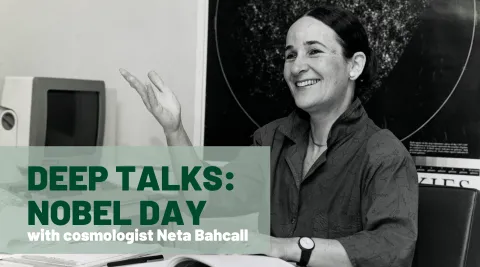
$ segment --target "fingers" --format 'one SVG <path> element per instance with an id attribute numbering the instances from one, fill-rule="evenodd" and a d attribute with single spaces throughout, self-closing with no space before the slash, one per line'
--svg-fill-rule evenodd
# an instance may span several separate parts
<path id="1" fill-rule="evenodd" d="M 129 82 L 130 86 L 134 88 L 140 95 L 144 103 L 149 110 L 161 106 L 162 102 L 163 93 L 173 93 L 164 83 L 160 76 L 154 71 L 150 71 L 148 74 L 148 78 L 150 79 L 151 83 L 147 83 L 143 84 L 134 76 L 124 69 L 120 69 L 120 72 L 125 79 Z M 154 85 L 157 89 L 159 90 L 155 90 Z"/>
<path id="2" fill-rule="evenodd" d="M 146 88 L 144 86 L 136 77 L 132 75 L 127 71 L 123 69 L 119 69 L 121 74 L 130 85 L 133 88 L 139 93 L 144 103 L 148 109 L 151 109 L 150 101 L 149 101 Z"/>
<path id="3" fill-rule="evenodd" d="M 169 91 L 168 87 L 164 85 L 164 83 L 160 76 L 154 71 L 150 71 L 148 74 L 148 76 L 151 81 L 159 91 L 164 93 Z"/>
<path id="4" fill-rule="evenodd" d="M 146 85 L 146 89 L 149 102 L 151 108 L 156 108 L 158 105 L 158 100 L 155 94 L 153 87 L 150 83 L 147 82 Z"/>
<path id="5" fill-rule="evenodd" d="M 120 69 L 120 72 L 123 77 L 127 80 L 132 87 L 138 91 L 139 90 L 143 90 L 143 84 L 134 76 L 127 71 L 123 69 Z"/>

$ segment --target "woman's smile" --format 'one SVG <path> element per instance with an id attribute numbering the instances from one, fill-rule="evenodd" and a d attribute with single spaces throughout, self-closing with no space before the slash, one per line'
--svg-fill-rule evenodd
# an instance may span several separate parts
<path id="1" fill-rule="evenodd" d="M 320 79 L 306 79 L 308 80 L 304 80 L 295 82 L 295 85 L 299 88 L 303 88 L 308 87 L 317 83 L 321 81 Z"/>

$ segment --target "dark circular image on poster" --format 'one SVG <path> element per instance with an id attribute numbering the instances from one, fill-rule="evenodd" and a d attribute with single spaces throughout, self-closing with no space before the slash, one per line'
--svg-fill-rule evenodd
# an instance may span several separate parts
<path id="1" fill-rule="evenodd" d="M 319 5 L 327 4 L 338 5 L 351 11 L 359 17 L 368 32 L 371 44 L 379 61 L 379 76 L 377 81 L 363 97 L 365 103 L 376 90 L 383 88 L 383 82 L 390 78 L 389 74 L 394 70 L 398 74 L 396 62 L 402 62 L 402 55 L 406 49 L 411 47 L 410 41 L 421 25 L 421 17 L 429 6 L 431 0 L 383 0 L 365 1 L 347 0 L 343 1 L 321 0 L 296 1 L 290 0 L 249 0 L 221 1 L 215 2 L 214 32 L 215 47 L 222 75 L 235 102 L 252 124 L 259 127 L 273 120 L 287 115 L 292 110 L 294 103 L 283 77 L 283 70 L 285 37 L 289 27 L 298 17 L 310 9 Z"/>
<path id="2" fill-rule="evenodd" d="M 453 135 L 449 135 L 440 124 L 450 124 L 462 118 L 448 117 L 443 116 L 443 121 L 435 120 L 437 114 L 455 114 L 454 109 L 462 110 L 462 105 L 468 105 L 466 99 L 474 97 L 474 89 L 469 85 L 474 79 L 468 79 L 467 67 L 473 60 L 472 54 L 475 42 L 476 20 L 476 0 L 461 0 L 457 1 L 441 0 L 435 0 L 422 16 L 422 21 L 399 60 L 382 85 L 382 90 L 375 94 L 366 105 L 367 112 L 376 123 L 383 128 L 389 128 L 401 141 L 406 141 L 414 135 L 422 135 L 422 129 L 427 126 L 435 125 L 436 131 L 429 131 L 422 137 L 417 139 L 433 142 L 455 142 Z"/>

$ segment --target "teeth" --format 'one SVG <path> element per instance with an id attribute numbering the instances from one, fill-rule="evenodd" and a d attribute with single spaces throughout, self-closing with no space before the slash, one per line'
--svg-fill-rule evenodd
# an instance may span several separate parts
<path id="1" fill-rule="evenodd" d="M 321 80 L 317 79 L 313 79 L 311 80 L 307 80 L 300 82 L 296 82 L 296 86 L 299 87 L 303 87 L 315 84 L 319 82 Z"/>

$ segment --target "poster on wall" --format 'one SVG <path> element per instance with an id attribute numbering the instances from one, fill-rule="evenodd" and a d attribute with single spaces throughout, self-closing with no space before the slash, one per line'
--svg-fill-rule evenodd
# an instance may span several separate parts
<path id="1" fill-rule="evenodd" d="M 447 158 L 433 157 L 429 158 L 425 157 L 416 157 L 415 160 L 416 161 L 419 183 L 424 184 L 428 184 L 444 186 L 464 187 L 480 189 L 480 165 L 478 159 L 458 159 L 452 160 L 452 158 Z"/>
<path id="2" fill-rule="evenodd" d="M 480 32 L 477 13 L 479 2 L 474 0 L 453 1 L 449 0 L 432 0 L 429 7 L 423 12 L 420 24 L 387 78 L 383 81 L 381 90 L 378 90 L 366 104 L 367 111 L 372 119 L 381 127 L 390 129 L 396 136 L 402 140 L 413 156 L 480 159 L 480 113 L 477 108 L 480 101 L 480 77 L 478 73 L 480 66 Z"/>
<path id="3" fill-rule="evenodd" d="M 292 111 L 294 104 L 283 78 L 283 70 L 285 37 L 290 24 L 303 13 L 320 4 L 340 5 L 356 14 L 365 26 L 379 63 L 379 78 L 362 100 L 369 115 L 378 126 L 389 129 L 398 137 L 413 156 L 421 158 L 480 159 L 480 113 L 477 106 L 480 101 L 480 34 L 478 20 L 479 0 L 401 0 L 389 1 L 381 0 L 367 1 L 345 0 L 341 1 L 319 0 L 300 1 L 286 0 L 242 0 L 234 1 L 210 0 L 210 8 L 204 146 L 243 146 L 251 144 L 253 131 L 271 121 L 286 116 Z M 423 170 L 419 164 L 419 173 Z"/>

